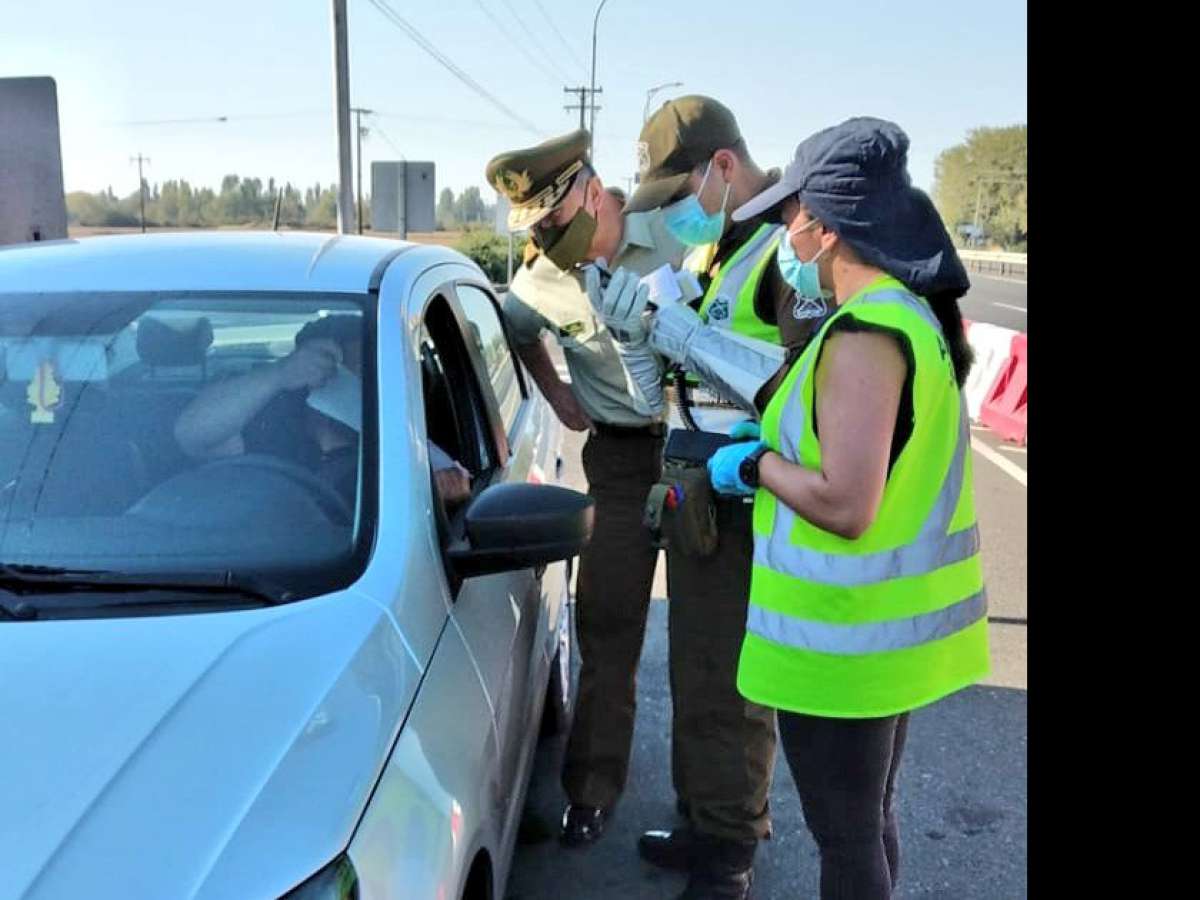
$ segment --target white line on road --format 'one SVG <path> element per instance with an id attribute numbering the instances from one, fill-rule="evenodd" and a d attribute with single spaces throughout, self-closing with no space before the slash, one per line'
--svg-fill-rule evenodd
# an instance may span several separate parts
<path id="1" fill-rule="evenodd" d="M 984 443 L 972 437 L 971 442 L 973 448 L 983 456 L 1013 478 L 1024 487 L 1027 487 L 1027 472 L 1008 459 L 1000 455 Z"/>
<path id="2" fill-rule="evenodd" d="M 1005 444 L 1001 444 L 996 448 L 1006 452 L 1020 454 L 1027 454 L 1027 448 Z"/>
<path id="3" fill-rule="evenodd" d="M 1027 308 L 1017 306 L 1009 304 L 994 302 L 992 305 L 1018 311 L 1027 312 Z"/>

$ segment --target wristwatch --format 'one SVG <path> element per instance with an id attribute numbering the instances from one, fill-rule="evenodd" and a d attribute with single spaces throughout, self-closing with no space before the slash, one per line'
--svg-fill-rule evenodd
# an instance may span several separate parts
<path id="1" fill-rule="evenodd" d="M 770 452 L 771 448 L 763 444 L 743 458 L 739 466 L 738 474 L 743 483 L 750 487 L 759 488 L 759 462 L 765 453 Z"/>

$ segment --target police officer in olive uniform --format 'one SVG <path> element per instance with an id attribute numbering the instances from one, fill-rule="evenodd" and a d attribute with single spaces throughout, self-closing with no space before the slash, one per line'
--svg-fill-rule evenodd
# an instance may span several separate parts
<path id="1" fill-rule="evenodd" d="M 664 432 L 660 360 L 652 351 L 634 355 L 616 343 L 599 318 L 584 284 L 599 282 L 619 289 L 610 272 L 645 274 L 668 263 L 678 267 L 685 249 L 666 232 L 658 212 L 623 214 L 620 200 L 607 190 L 586 159 L 588 133 L 582 129 L 539 145 L 497 155 L 486 167 L 486 180 L 510 200 L 509 227 L 532 230 L 528 252 L 509 288 L 504 308 L 519 355 L 565 426 L 590 432 L 581 457 L 596 508 L 595 531 L 580 559 L 576 601 L 576 625 L 582 662 L 575 710 L 561 777 L 569 802 L 563 817 L 561 840 L 568 845 L 588 844 L 601 834 L 607 814 L 625 786 L 635 717 L 635 674 L 642 647 L 657 552 L 641 519 L 645 497 L 660 475 Z M 571 378 L 569 386 L 559 378 L 541 337 L 548 331 L 561 346 Z"/>
<path id="2" fill-rule="evenodd" d="M 671 684 L 673 700 L 672 766 L 674 781 L 689 823 L 686 827 L 644 833 L 638 851 L 656 865 L 689 869 L 692 875 L 683 898 L 746 897 L 756 842 L 769 834 L 768 794 L 775 750 L 776 728 L 774 711 L 741 698 L 735 683 L 745 623 L 753 552 L 751 505 L 740 497 L 716 497 L 719 543 L 713 556 L 686 556 L 667 547 Z M 763 172 L 751 159 L 733 114 L 709 96 L 687 96 L 666 103 L 644 124 L 639 143 L 639 186 L 625 208 L 627 214 L 660 208 L 668 231 L 693 248 L 683 265 L 698 275 L 704 294 L 695 307 L 706 324 L 799 352 L 827 316 L 823 302 L 799 302 L 774 262 L 782 231 L 776 209 L 739 224 L 731 222 L 731 211 L 779 180 L 779 171 Z M 702 430 L 725 432 L 748 415 L 704 388 L 692 386 L 691 423 Z M 672 416 L 673 428 L 684 424 Z"/>

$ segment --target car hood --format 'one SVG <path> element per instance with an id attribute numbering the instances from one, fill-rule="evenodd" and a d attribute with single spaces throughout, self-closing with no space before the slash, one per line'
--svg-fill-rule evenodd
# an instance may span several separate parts
<path id="1" fill-rule="evenodd" d="M 341 592 L 289 605 L 262 610 L 99 620 L 0 622 L 0 709 L 4 750 L 0 760 L 0 897 L 276 897 L 318 869 L 345 848 L 414 695 L 420 672 L 384 609 L 359 593 Z"/>

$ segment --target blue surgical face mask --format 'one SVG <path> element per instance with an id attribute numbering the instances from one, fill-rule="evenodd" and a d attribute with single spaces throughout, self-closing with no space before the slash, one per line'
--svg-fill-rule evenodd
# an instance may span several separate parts
<path id="1" fill-rule="evenodd" d="M 817 220 L 812 220 L 801 227 L 788 232 L 780 242 L 777 252 L 777 263 L 783 279 L 794 288 L 800 298 L 808 300 L 817 300 L 828 294 L 820 285 L 818 261 L 826 248 L 822 247 L 810 261 L 804 262 L 799 260 L 792 245 L 791 236 L 810 229 L 817 224 Z"/>
<path id="2" fill-rule="evenodd" d="M 698 195 L 702 192 L 713 167 L 710 159 L 699 189 L 695 194 L 691 194 L 663 209 L 663 221 L 668 232 L 680 242 L 688 246 L 699 246 L 717 241 L 723 233 L 725 225 L 725 211 L 732 183 L 726 183 L 721 209 L 712 214 L 706 213 L 698 200 Z"/>

